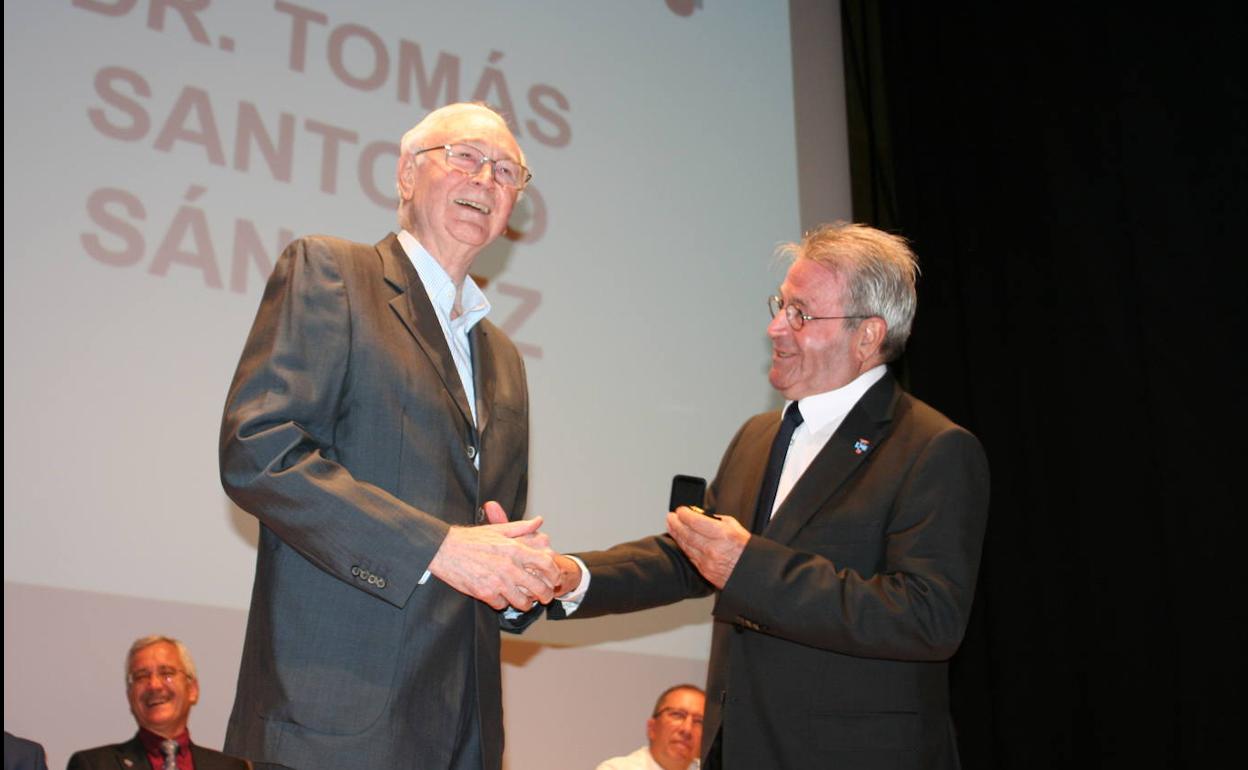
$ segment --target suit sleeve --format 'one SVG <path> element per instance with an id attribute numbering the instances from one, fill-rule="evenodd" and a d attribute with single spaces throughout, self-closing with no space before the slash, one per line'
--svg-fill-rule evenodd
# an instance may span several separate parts
<path id="1" fill-rule="evenodd" d="M 962 639 L 971 606 L 988 506 L 988 464 L 978 441 L 967 431 L 953 426 L 932 436 L 905 472 L 887 518 L 877 565 L 873 569 L 851 568 L 817 552 L 817 545 L 805 551 L 761 537 L 751 537 L 713 610 L 717 618 L 806 645 L 845 654 L 897 660 L 945 660 L 953 654 Z"/>
<path id="2" fill-rule="evenodd" d="M 637 611 L 673 603 L 684 599 L 709 595 L 715 589 L 700 574 L 669 535 L 664 534 L 614 546 L 607 550 L 575 554 L 585 563 L 590 575 L 589 589 L 572 618 L 587 618 L 610 614 Z M 717 478 L 724 473 L 726 464 L 750 426 L 748 422 L 735 435 L 724 455 Z M 566 618 L 560 601 L 549 604 L 548 617 L 557 620 Z M 708 512 L 715 513 L 715 486 L 713 482 L 708 500 Z"/>
<path id="3" fill-rule="evenodd" d="M 316 238 L 294 241 L 281 256 L 270 279 L 227 397 L 220 438 L 220 472 L 225 491 L 236 504 L 256 517 L 280 539 L 325 572 L 397 606 L 403 607 L 446 535 L 450 525 L 402 501 L 380 487 L 358 480 L 337 458 L 334 429 L 342 409 L 352 350 L 352 317 L 348 287 L 340 263 L 344 250 Z M 380 579 L 370 581 L 359 577 L 361 569 Z"/>

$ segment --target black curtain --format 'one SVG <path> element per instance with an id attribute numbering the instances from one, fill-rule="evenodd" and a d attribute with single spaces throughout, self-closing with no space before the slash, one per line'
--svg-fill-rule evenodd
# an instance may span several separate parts
<path id="1" fill-rule="evenodd" d="M 855 218 L 910 238 L 922 265 L 918 318 L 903 366 L 911 391 L 975 432 L 986 445 L 994 476 L 991 515 L 974 615 L 953 669 L 954 707 L 964 765 L 968 770 L 1031 768 L 1200 768 L 1237 764 L 1247 636 L 1243 630 L 1247 570 L 1240 567 L 1248 506 L 1242 499 L 1244 408 L 1240 345 L 1245 312 L 1248 143 L 1244 71 L 1248 71 L 1248 32 L 1235 5 L 1084 4 L 1076 6 L 842 1 Z"/>

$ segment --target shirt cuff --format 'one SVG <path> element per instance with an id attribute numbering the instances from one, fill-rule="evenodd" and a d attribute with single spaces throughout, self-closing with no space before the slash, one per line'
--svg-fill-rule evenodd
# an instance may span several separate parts
<path id="1" fill-rule="evenodd" d="M 590 574 L 584 562 L 576 556 L 566 555 L 571 559 L 576 562 L 581 571 L 581 578 L 576 588 L 556 598 L 561 604 L 566 616 L 570 616 L 578 609 L 588 590 L 590 583 Z"/>

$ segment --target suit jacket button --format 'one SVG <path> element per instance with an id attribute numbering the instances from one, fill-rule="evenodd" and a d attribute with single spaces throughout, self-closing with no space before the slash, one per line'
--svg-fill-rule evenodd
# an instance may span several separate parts
<path id="1" fill-rule="evenodd" d="M 477 510 L 476 515 L 476 520 L 478 524 L 484 523 L 487 519 L 487 517 L 483 506 L 479 506 Z"/>
<path id="2" fill-rule="evenodd" d="M 386 580 L 383 578 L 378 578 L 377 583 L 377 588 L 382 589 L 386 588 Z"/>
<path id="3" fill-rule="evenodd" d="M 476 457 L 477 451 L 476 447 L 472 445 L 468 445 L 466 449 L 466 454 L 469 459 L 473 459 Z"/>
<path id="4" fill-rule="evenodd" d="M 352 576 L 356 577 L 360 577 L 360 568 L 354 564 L 351 568 L 351 572 Z"/>

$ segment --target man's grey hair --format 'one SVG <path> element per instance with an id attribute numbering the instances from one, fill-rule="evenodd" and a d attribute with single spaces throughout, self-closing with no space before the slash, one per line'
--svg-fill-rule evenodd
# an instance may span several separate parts
<path id="1" fill-rule="evenodd" d="M 916 282 L 919 271 L 917 258 L 904 238 L 865 225 L 838 221 L 820 226 L 805 234 L 801 242 L 781 245 L 779 252 L 795 260 L 808 259 L 824 265 L 845 278 L 848 296 L 842 309 L 843 314 L 880 317 L 888 327 L 879 352 L 886 362 L 894 360 L 904 352 L 917 306 Z M 846 319 L 849 328 L 857 328 L 861 319 Z"/>

